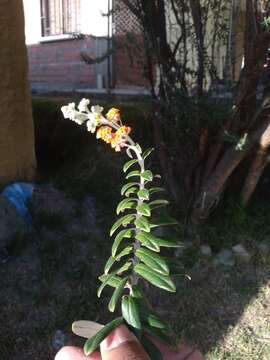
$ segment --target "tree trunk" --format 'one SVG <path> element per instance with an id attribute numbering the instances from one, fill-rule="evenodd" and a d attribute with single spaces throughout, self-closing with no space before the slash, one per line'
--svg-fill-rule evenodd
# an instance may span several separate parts
<path id="1" fill-rule="evenodd" d="M 204 38 L 203 31 L 202 16 L 202 12 L 201 5 L 199 0 L 190 0 L 190 5 L 193 21 L 196 36 L 197 46 L 198 59 L 197 88 L 197 96 L 202 98 L 203 94 L 203 89 L 204 71 L 205 73 L 204 66 L 205 59 L 204 50 Z"/>
<path id="2" fill-rule="evenodd" d="M 21 0 L 1 0 L 0 5 L 0 76 L 1 82 L 0 95 L 1 121 L 0 152 L 0 182 L 3 183 L 8 181 L 21 180 L 32 180 L 35 173 L 34 134 L 30 95 L 27 77 L 27 57 L 24 32 L 24 22 L 23 5 Z"/>
<path id="3" fill-rule="evenodd" d="M 259 142 L 259 147 L 250 167 L 249 171 L 242 190 L 241 196 L 243 205 L 247 205 L 250 199 L 265 168 L 268 162 L 268 156 L 267 152 L 270 145 L 270 127 L 268 127 L 262 136 Z"/>
<path id="4" fill-rule="evenodd" d="M 268 135 L 270 131 L 270 120 L 268 119 L 259 129 L 253 132 L 247 140 L 247 144 L 245 148 L 241 150 L 236 149 L 235 145 L 228 149 L 216 167 L 211 176 L 204 186 L 201 192 L 194 205 L 193 210 L 191 215 L 191 219 L 194 224 L 200 224 L 204 222 L 207 218 L 212 207 L 217 203 L 227 181 L 231 174 L 246 156 L 251 149 L 259 142 L 260 142 L 263 137 Z"/>

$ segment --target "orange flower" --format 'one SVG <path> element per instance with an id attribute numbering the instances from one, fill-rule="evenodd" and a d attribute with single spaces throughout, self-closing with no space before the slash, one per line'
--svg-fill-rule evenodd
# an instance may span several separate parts
<path id="1" fill-rule="evenodd" d="M 106 116 L 107 120 L 112 121 L 118 122 L 120 119 L 120 110 L 116 108 L 112 108 L 107 112 Z"/>
<path id="2" fill-rule="evenodd" d="M 125 146 L 126 142 L 126 135 L 130 134 L 131 128 L 126 126 L 123 126 L 119 128 L 113 136 L 111 142 L 111 146 L 118 152 Z"/>
<path id="3" fill-rule="evenodd" d="M 131 132 L 131 128 L 126 126 L 122 126 L 117 130 L 116 135 L 119 136 L 127 135 Z"/>
<path id="4" fill-rule="evenodd" d="M 112 128 L 108 126 L 101 126 L 97 131 L 96 136 L 98 140 L 99 138 L 103 140 L 107 143 L 111 143 L 112 139 L 114 134 L 112 132 Z"/>

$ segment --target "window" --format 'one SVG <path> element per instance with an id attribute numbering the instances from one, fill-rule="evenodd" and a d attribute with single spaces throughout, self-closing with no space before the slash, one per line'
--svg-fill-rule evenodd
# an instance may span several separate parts
<path id="1" fill-rule="evenodd" d="M 80 0 L 41 0 L 41 13 L 42 35 L 43 37 L 48 36 L 67 34 L 78 33 L 80 30 L 79 22 L 80 18 Z"/>

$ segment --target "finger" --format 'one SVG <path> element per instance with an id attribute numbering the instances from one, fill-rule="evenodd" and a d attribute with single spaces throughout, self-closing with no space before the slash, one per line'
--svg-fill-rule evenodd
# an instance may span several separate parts
<path id="1" fill-rule="evenodd" d="M 161 352 L 163 356 L 163 360 L 205 360 L 205 359 L 198 349 L 195 347 L 190 346 L 185 344 L 182 344 L 179 346 L 177 351 L 174 351 L 170 349 L 163 343 L 151 337 L 151 339 L 159 349 Z"/>
<path id="2" fill-rule="evenodd" d="M 102 342 L 100 347 L 102 358 L 102 360 L 150 360 L 150 359 L 137 339 L 125 326 L 122 325 L 117 328 Z"/>
<path id="3" fill-rule="evenodd" d="M 101 360 L 101 356 L 99 352 L 95 352 L 89 356 L 85 356 L 82 349 L 74 347 L 69 346 L 65 346 L 67 347 L 63 347 L 57 354 L 56 353 L 55 360 Z"/>

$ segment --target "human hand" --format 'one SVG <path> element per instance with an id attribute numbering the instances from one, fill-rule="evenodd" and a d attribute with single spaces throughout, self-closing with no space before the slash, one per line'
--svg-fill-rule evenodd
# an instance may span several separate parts
<path id="1" fill-rule="evenodd" d="M 82 349 L 74 347 L 64 347 L 56 354 L 55 360 L 151 360 L 135 336 L 123 325 L 121 325 L 116 329 L 105 339 L 104 339 L 100 345 L 100 352 L 95 352 L 89 356 L 85 356 Z M 153 340 L 162 353 L 164 360 L 204 360 L 204 358 L 200 352 L 187 346 L 181 346 L 177 352 L 175 352 L 169 349 L 165 345 Z"/>

